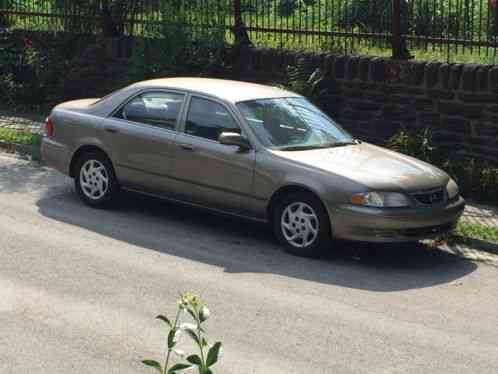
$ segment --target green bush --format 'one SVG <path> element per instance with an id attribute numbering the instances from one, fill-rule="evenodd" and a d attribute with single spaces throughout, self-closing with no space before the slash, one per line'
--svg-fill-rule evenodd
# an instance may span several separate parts
<path id="1" fill-rule="evenodd" d="M 226 46 L 224 29 L 220 27 L 214 27 L 201 30 L 194 30 L 187 26 L 186 22 L 179 19 L 165 22 L 158 28 L 149 29 L 147 37 L 140 39 L 135 46 L 130 64 L 129 75 L 131 81 L 176 75 L 192 75 L 221 70 L 224 66 L 224 55 Z"/>
<path id="2" fill-rule="evenodd" d="M 30 108 L 48 104 L 60 99 L 67 74 L 73 65 L 72 61 L 80 52 L 82 44 L 87 42 L 82 38 L 70 35 L 56 38 L 57 42 L 52 44 L 44 39 L 42 34 L 37 35 L 35 40 L 32 33 L 5 31 L 0 33 L 0 95 L 3 99 L 1 104 L 14 108 Z"/>
<path id="3" fill-rule="evenodd" d="M 324 85 L 325 78 L 323 73 L 320 68 L 315 68 L 305 59 L 299 59 L 295 65 L 289 66 L 287 68 L 287 81 L 284 85 L 284 88 L 304 96 L 309 100 L 318 105 L 321 100 L 327 92 L 327 89 Z"/>
<path id="4" fill-rule="evenodd" d="M 22 101 L 31 104 L 38 102 L 40 96 L 45 96 L 44 86 L 43 82 L 46 78 L 46 59 L 33 45 L 32 41 L 26 38 L 17 37 L 8 32 L 3 32 L 0 36 L 1 41 L 0 54 L 0 94 L 7 105 L 16 105 L 17 102 Z"/>
<path id="5" fill-rule="evenodd" d="M 387 147 L 396 151 L 410 155 L 414 157 L 430 163 L 439 161 L 437 156 L 440 154 L 436 152 L 436 147 L 434 146 L 432 138 L 433 138 L 432 130 L 429 128 L 425 128 L 424 130 L 418 133 L 413 133 L 405 129 L 401 129 L 389 139 L 386 144 Z"/>
<path id="6" fill-rule="evenodd" d="M 13 129 L 5 128 L 0 128 L 0 140 L 11 144 L 30 145 L 38 145 L 40 141 L 40 136 L 34 134 L 30 132 Z"/>
<path id="7" fill-rule="evenodd" d="M 432 136 L 433 132 L 430 127 L 418 132 L 401 129 L 386 142 L 387 147 L 394 150 L 417 158 L 435 165 L 448 173 L 458 184 L 461 192 L 463 196 L 478 201 L 496 203 L 498 202 L 498 168 L 484 161 L 471 158 L 462 157 L 448 149 L 443 147 L 438 147 L 434 144 Z"/>
<path id="8" fill-rule="evenodd" d="M 498 241 L 498 228 L 491 226 L 486 226 L 481 224 L 464 222 L 460 221 L 455 229 L 454 233 L 459 236 L 465 238 L 471 238 L 483 240 Z"/>

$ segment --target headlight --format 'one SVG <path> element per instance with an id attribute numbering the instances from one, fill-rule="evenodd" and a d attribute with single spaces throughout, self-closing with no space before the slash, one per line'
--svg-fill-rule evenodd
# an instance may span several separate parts
<path id="1" fill-rule="evenodd" d="M 455 181 L 452 179 L 450 179 L 446 187 L 447 193 L 450 200 L 456 197 L 459 193 L 459 188 Z"/>
<path id="2" fill-rule="evenodd" d="M 401 193 L 391 192 L 367 192 L 363 193 L 359 193 L 352 196 L 351 201 L 353 204 L 374 207 L 405 207 L 410 206 L 410 201 L 407 196 Z"/>

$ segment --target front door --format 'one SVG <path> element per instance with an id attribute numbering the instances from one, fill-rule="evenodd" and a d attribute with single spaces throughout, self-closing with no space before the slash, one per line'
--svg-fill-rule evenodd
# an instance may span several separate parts
<path id="1" fill-rule="evenodd" d="M 188 108 L 183 132 L 179 133 L 175 142 L 176 146 L 173 173 L 181 187 L 184 197 L 199 203 L 212 207 L 247 214 L 255 210 L 253 191 L 253 178 L 255 162 L 255 150 L 242 150 L 238 147 L 219 143 L 218 138 L 222 131 L 241 132 L 240 128 L 232 114 L 226 106 L 220 102 L 192 95 Z"/>

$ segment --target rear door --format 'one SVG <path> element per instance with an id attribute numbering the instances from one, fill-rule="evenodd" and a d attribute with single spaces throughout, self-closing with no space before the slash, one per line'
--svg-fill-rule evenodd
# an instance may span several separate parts
<path id="1" fill-rule="evenodd" d="M 218 137 L 222 131 L 242 132 L 232 112 L 224 103 L 209 98 L 193 95 L 190 99 L 185 118 L 183 131 L 179 133 L 176 139 L 176 145 L 173 175 L 181 185 L 181 189 L 184 197 L 209 206 L 246 214 L 256 210 L 253 195 L 253 179 L 255 163 L 255 153 L 254 149 L 242 150 L 236 146 L 219 144 Z"/>
<path id="2" fill-rule="evenodd" d="M 116 171 L 119 181 L 125 186 L 153 192 L 168 192 L 168 179 L 172 171 L 174 152 L 174 143 L 177 133 L 180 115 L 185 101 L 185 94 L 181 92 L 158 90 L 143 91 L 132 98 L 123 105 L 111 116 L 105 119 L 104 127 L 106 143 L 110 145 L 113 151 Z"/>

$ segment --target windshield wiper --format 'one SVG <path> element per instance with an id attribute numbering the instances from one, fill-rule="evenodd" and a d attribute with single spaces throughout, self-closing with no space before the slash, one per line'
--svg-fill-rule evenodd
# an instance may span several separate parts
<path id="1" fill-rule="evenodd" d="M 343 146 L 360 144 L 361 142 L 361 141 L 357 139 L 352 139 L 354 140 L 346 141 L 341 141 L 330 143 L 329 142 L 328 147 L 332 148 L 333 147 L 338 147 Z"/>
<path id="2" fill-rule="evenodd" d="M 314 145 L 297 145 L 285 146 L 275 149 L 282 151 L 296 151 L 305 150 L 320 149 L 338 147 L 343 146 L 360 144 L 362 142 L 356 139 L 352 139 L 354 140 L 346 141 L 340 141 Z"/>
<path id="3" fill-rule="evenodd" d="M 295 151 L 306 150 L 319 149 L 328 148 L 328 145 L 296 145 L 294 146 L 283 146 L 285 147 L 276 148 L 277 150 L 282 151 Z"/>

